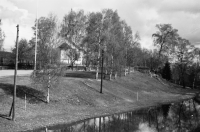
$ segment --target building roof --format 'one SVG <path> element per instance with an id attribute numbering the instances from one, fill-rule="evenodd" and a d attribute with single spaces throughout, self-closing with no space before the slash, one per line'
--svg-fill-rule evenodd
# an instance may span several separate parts
<path id="1" fill-rule="evenodd" d="M 58 48 L 62 50 L 63 48 L 63 50 L 72 49 L 79 49 L 77 50 L 81 51 L 83 50 L 72 41 L 70 40 L 68 40 L 66 41 L 59 46 Z"/>
<path id="2" fill-rule="evenodd" d="M 66 50 L 72 47 L 70 46 L 65 42 L 66 43 L 61 44 L 58 48 Z"/>

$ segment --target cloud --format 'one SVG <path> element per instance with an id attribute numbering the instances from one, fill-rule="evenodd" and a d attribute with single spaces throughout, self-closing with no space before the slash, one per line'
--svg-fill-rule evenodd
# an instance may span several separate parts
<path id="1" fill-rule="evenodd" d="M 200 18 L 200 12 L 199 14 L 193 13 L 190 12 L 190 13 L 182 11 L 174 11 L 172 14 L 172 11 L 168 11 L 170 12 L 161 12 L 160 15 L 160 23 L 168 23 L 172 24 L 173 28 L 179 29 L 178 30 L 178 32 L 180 36 L 184 38 L 189 40 L 191 43 L 195 45 L 195 42 L 200 41 L 199 35 L 200 33 L 200 24 L 199 26 Z"/>
<path id="2" fill-rule="evenodd" d="M 6 50 L 10 50 L 11 47 L 14 47 L 15 44 L 14 44 L 16 37 L 16 27 L 19 23 L 19 39 L 24 38 L 30 39 L 33 34 L 31 30 L 32 30 L 31 27 L 33 25 L 34 19 L 34 15 L 30 14 L 27 9 L 21 9 L 16 6 L 11 2 L 7 0 L 0 0 L 1 5 L 0 6 L 0 18 L 2 21 L 2 29 L 5 33 L 6 37 L 4 43 L 4 47 Z"/>
<path id="3" fill-rule="evenodd" d="M 200 24 L 199 26 L 200 18 L 200 2 L 197 0 L 175 0 L 177 1 L 171 0 L 113 0 L 65 0 L 38 0 L 38 12 L 39 16 L 47 16 L 50 11 L 58 15 L 59 20 L 62 20 L 63 16 L 68 13 L 72 9 L 77 10 L 82 9 L 86 12 L 99 11 L 106 8 L 117 10 L 119 15 L 121 19 L 126 21 L 128 25 L 130 25 L 134 34 L 136 31 L 140 31 L 142 47 L 152 47 L 152 34 L 156 32 L 155 24 L 172 24 L 173 27 L 179 30 L 180 36 L 186 39 L 190 40 L 191 43 L 197 45 L 200 40 L 199 36 L 200 32 Z M 16 24 L 20 24 L 21 37 L 30 38 L 34 34 L 31 31 L 31 27 L 33 26 L 36 15 L 36 1 L 32 0 L 0 0 L 0 17 L 4 20 L 2 20 L 5 31 L 7 35 L 13 34 L 12 42 L 14 41 L 16 32 L 15 30 Z"/>
<path id="4" fill-rule="evenodd" d="M 13 10 L 9 10 L 11 9 L 0 6 L 0 15 L 2 20 L 8 19 L 12 22 L 18 22 L 15 20 L 20 20 L 17 18 L 19 18 L 23 16 L 23 11 L 17 10 L 19 11 Z"/>
<path id="5" fill-rule="evenodd" d="M 152 37 L 147 37 L 149 36 L 145 37 L 147 36 L 143 36 L 140 41 L 141 45 L 142 43 L 141 47 L 147 49 L 154 49 L 155 47 L 153 45 L 153 41 Z"/>
<path id="6" fill-rule="evenodd" d="M 123 8 L 127 8 L 126 12 L 132 11 L 129 15 L 122 14 L 127 17 L 126 18 L 131 26 L 133 30 L 138 30 L 140 33 L 143 40 L 141 40 L 142 47 L 146 47 L 148 44 L 150 48 L 150 43 L 152 43 L 151 39 L 152 34 L 157 30 L 155 27 L 156 24 L 172 24 L 173 27 L 179 30 L 179 32 L 180 36 L 186 39 L 190 40 L 191 43 L 195 45 L 200 41 L 199 35 L 200 31 L 200 24 L 199 26 L 200 18 L 200 2 L 195 0 L 175 0 L 177 1 L 171 0 L 164 0 L 160 1 L 154 0 L 137 0 L 139 1 L 134 1 L 134 3 L 128 5 L 133 7 L 131 8 L 127 7 L 127 6 Z M 134 12 L 133 16 L 131 13 Z"/>
<path id="7" fill-rule="evenodd" d="M 200 12 L 200 8 L 199 6 L 200 2 L 196 0 L 189 0 L 191 1 L 185 0 L 179 0 L 173 1 L 175 0 L 171 1 L 173 0 L 164 0 L 161 5 L 158 11 L 165 12 L 181 12 L 195 14 L 193 13 L 197 14 L 195 13 L 199 14 Z"/>

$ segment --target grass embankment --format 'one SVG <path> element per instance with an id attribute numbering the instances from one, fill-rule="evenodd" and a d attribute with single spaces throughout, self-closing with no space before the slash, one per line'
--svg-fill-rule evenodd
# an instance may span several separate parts
<path id="1" fill-rule="evenodd" d="M 69 123 L 86 118 L 102 115 L 112 114 L 124 111 L 128 111 L 138 109 L 144 107 L 153 106 L 159 104 L 176 101 L 193 97 L 197 91 L 185 90 L 178 88 L 178 86 L 173 85 L 163 80 L 159 80 L 151 77 L 149 75 L 136 72 L 130 74 L 125 77 L 121 77 L 111 81 L 105 80 L 103 82 L 103 94 L 99 94 L 100 86 L 100 80 L 94 80 L 95 74 L 91 72 L 68 72 L 65 77 L 61 77 L 60 83 L 57 88 L 52 88 L 50 91 L 50 102 L 48 105 L 39 99 L 45 99 L 44 90 L 40 89 L 33 89 L 30 82 L 31 82 L 29 77 L 18 77 L 17 83 L 18 85 L 17 90 L 16 117 L 16 121 L 14 122 L 5 118 L 9 113 L 12 101 L 13 77 L 1 78 L 0 81 L 0 116 L 3 118 L 0 118 L 0 131 L 17 131 L 33 129 L 41 127 L 46 126 L 57 124 Z M 25 111 L 24 100 L 25 93 L 27 93 L 27 107 Z M 36 96 L 37 98 L 33 97 Z"/>

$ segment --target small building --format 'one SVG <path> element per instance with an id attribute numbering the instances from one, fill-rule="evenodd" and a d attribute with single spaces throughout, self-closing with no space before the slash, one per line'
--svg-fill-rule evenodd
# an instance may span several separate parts
<path id="1" fill-rule="evenodd" d="M 71 65 L 71 61 L 69 51 L 73 49 L 74 50 L 80 54 L 78 59 L 74 62 L 74 65 L 82 66 L 83 64 L 83 52 L 79 47 L 74 44 L 69 42 L 70 41 L 68 41 L 63 43 L 58 47 L 60 51 L 60 62 L 68 65 Z"/>

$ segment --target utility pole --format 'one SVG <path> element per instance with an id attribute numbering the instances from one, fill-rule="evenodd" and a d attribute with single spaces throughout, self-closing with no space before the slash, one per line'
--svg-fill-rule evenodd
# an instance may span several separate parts
<path id="1" fill-rule="evenodd" d="M 15 67 L 14 82 L 14 90 L 13 97 L 13 101 L 10 112 L 10 117 L 12 112 L 12 119 L 14 122 L 15 118 L 15 108 L 16 94 L 16 83 L 17 77 L 18 63 L 18 44 L 19 30 L 19 25 L 15 26 L 17 27 L 17 31 L 16 44 L 16 54 L 15 58 L 16 56 L 15 61 Z"/>
<path id="2" fill-rule="evenodd" d="M 101 84 L 100 93 L 102 93 L 102 89 L 103 81 L 103 67 L 104 55 L 104 49 L 102 49 L 102 60 L 101 73 Z"/>
<path id="3" fill-rule="evenodd" d="M 37 55 L 37 36 L 38 32 L 37 34 L 38 30 L 37 32 L 38 28 L 38 17 L 37 19 L 38 15 L 38 10 L 37 12 L 38 5 L 38 1 L 36 1 L 36 39 L 35 50 L 35 54 L 34 67 L 34 72 L 35 74 L 37 67 L 36 69 L 37 62 L 36 64 L 37 59 L 36 61 Z"/>

